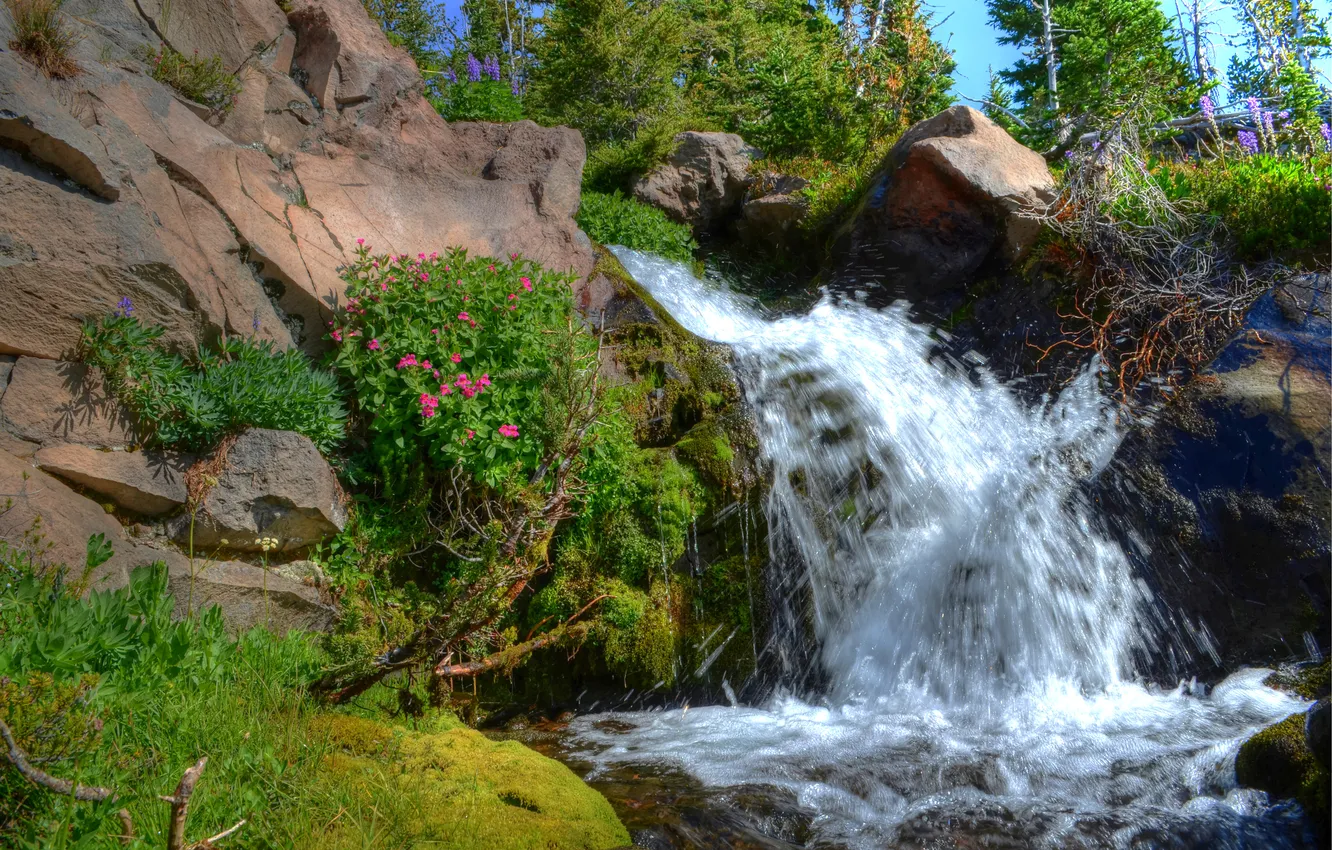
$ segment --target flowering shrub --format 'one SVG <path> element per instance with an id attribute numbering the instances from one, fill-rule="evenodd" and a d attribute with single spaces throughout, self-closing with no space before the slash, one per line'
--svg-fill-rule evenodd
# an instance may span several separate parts
<path id="1" fill-rule="evenodd" d="M 347 270 L 349 300 L 328 333 L 337 347 L 335 365 L 351 382 L 381 459 L 394 457 L 409 464 L 423 451 L 438 470 L 461 466 L 489 486 L 497 486 L 515 468 L 531 471 L 546 453 L 551 432 L 546 423 L 552 365 L 570 345 L 591 347 L 591 338 L 575 331 L 568 275 L 550 273 L 531 261 L 513 256 L 510 262 L 468 257 L 464 250 L 452 250 L 442 256 L 374 254 L 362 243 L 355 263 Z"/>

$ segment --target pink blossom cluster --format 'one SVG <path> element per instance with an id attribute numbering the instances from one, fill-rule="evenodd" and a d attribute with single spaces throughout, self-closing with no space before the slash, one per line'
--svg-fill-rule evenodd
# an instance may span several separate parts
<path id="1" fill-rule="evenodd" d="M 439 403 L 439 398 L 427 393 L 420 394 L 421 414 L 424 418 L 431 418 L 436 414 Z"/>
<path id="2" fill-rule="evenodd" d="M 498 431 L 500 435 L 509 438 L 517 438 L 519 435 L 519 430 L 516 425 L 509 424 L 506 424 L 499 426 Z"/>

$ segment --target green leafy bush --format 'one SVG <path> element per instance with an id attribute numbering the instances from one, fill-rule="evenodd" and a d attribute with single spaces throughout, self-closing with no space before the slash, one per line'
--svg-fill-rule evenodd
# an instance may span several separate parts
<path id="1" fill-rule="evenodd" d="M 576 219 L 578 224 L 593 240 L 606 245 L 618 245 L 655 254 L 685 263 L 691 262 L 697 246 L 688 226 L 671 221 L 663 211 L 617 192 L 610 194 L 584 192 Z"/>
<path id="2" fill-rule="evenodd" d="M 593 340 L 575 329 L 572 318 L 571 275 L 551 273 L 530 261 L 513 256 L 508 264 L 488 258 L 469 258 L 463 250 L 417 257 L 373 255 L 363 246 L 347 272 L 349 302 L 329 336 L 338 346 L 334 363 L 351 383 L 362 412 L 368 415 L 375 453 L 383 465 L 410 470 L 423 455 L 435 469 L 445 470 L 459 465 L 488 486 L 498 486 L 517 470 L 534 470 L 547 450 L 552 370 L 569 346 L 587 348 Z"/>
<path id="3" fill-rule="evenodd" d="M 216 352 L 201 351 L 193 364 L 166 350 L 160 341 L 165 329 L 145 326 L 131 315 L 133 307 L 125 298 L 116 314 L 85 324 L 81 347 L 84 361 L 101 369 L 110 389 L 137 418 L 154 444 L 205 452 L 227 434 L 253 427 L 295 431 L 309 437 L 322 452 L 331 452 L 344 438 L 346 415 L 335 376 L 313 367 L 305 355 L 295 350 L 277 351 L 270 342 L 232 337 L 224 340 Z"/>
<path id="4" fill-rule="evenodd" d="M 1235 241 L 1241 260 L 1256 261 L 1276 258 L 1294 262 L 1311 256 L 1328 262 L 1328 235 L 1332 230 L 1332 206 L 1328 205 L 1332 182 L 1332 157 L 1325 155 L 1309 158 L 1281 157 L 1265 154 L 1182 162 L 1158 160 L 1151 165 L 1151 176 L 1171 200 L 1192 200 L 1203 212 L 1220 220 Z"/>
<path id="5" fill-rule="evenodd" d="M 457 82 L 441 86 L 427 98 L 443 118 L 450 121 L 471 121 L 501 123 L 518 121 L 524 118 L 522 103 L 513 93 L 510 83 L 487 79 L 473 82 Z"/>
<path id="6" fill-rule="evenodd" d="M 206 106 L 216 112 L 225 113 L 231 110 L 242 88 L 238 78 L 225 69 L 219 55 L 200 60 L 197 50 L 189 57 L 166 45 L 162 45 L 158 52 L 147 51 L 142 57 L 149 65 L 149 74 L 157 81 L 172 88 L 186 98 Z"/>

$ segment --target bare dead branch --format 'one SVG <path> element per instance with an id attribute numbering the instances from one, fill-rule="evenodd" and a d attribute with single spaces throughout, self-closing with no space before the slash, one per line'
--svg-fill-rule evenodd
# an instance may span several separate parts
<path id="1" fill-rule="evenodd" d="M 202 757 L 197 763 L 185 771 L 173 796 L 161 796 L 160 799 L 171 805 L 171 816 L 168 835 L 167 850 L 185 850 L 185 829 L 189 803 L 197 783 L 207 763 L 207 757 Z"/>
<path id="2" fill-rule="evenodd" d="M 33 765 L 30 760 L 16 742 L 10 729 L 4 721 L 0 721 L 0 734 L 6 746 L 8 758 L 18 772 L 31 782 L 63 796 L 68 796 L 80 801 L 89 802 L 100 802 L 115 797 L 113 789 L 96 786 L 77 785 L 70 781 L 54 777 Z"/>

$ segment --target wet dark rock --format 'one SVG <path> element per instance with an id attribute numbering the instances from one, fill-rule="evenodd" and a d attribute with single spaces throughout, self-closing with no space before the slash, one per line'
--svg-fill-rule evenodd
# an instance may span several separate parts
<path id="1" fill-rule="evenodd" d="M 1329 770 L 1329 761 L 1332 756 L 1332 702 L 1325 696 L 1307 711 L 1305 719 L 1305 727 L 1306 745 L 1325 770 Z"/>
<path id="2" fill-rule="evenodd" d="M 1329 630 L 1329 447 L 1332 435 L 1332 352 L 1329 348 L 1328 276 L 1310 275 L 1262 296 L 1214 361 L 1181 389 L 1176 399 L 1126 438 L 1109 469 L 1101 477 L 1095 492 L 1118 527 L 1125 547 L 1144 569 L 1158 600 L 1162 629 L 1173 639 L 1173 656 L 1157 660 L 1165 677 L 1211 664 L 1215 676 L 1243 664 L 1269 664 L 1308 657 L 1310 642 L 1327 654 Z"/>

